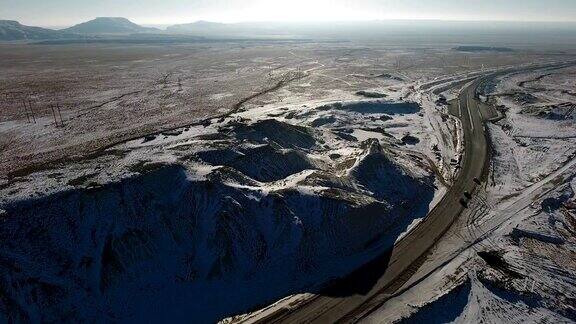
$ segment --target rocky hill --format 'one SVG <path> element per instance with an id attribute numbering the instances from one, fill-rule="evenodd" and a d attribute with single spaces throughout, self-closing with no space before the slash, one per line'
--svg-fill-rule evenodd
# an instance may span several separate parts
<path id="1" fill-rule="evenodd" d="M 418 111 L 408 111 L 388 102 L 362 103 L 347 103 L 310 109 L 276 110 L 281 115 L 271 120 L 266 109 L 256 113 L 211 120 L 210 124 L 194 126 L 137 139 L 115 147 L 123 157 L 102 156 L 82 165 L 69 165 L 60 170 L 50 170 L 43 177 L 51 177 L 33 184 L 22 182 L 0 192 L 0 297 L 0 323 L 12 318 L 16 322 L 87 322 L 102 318 L 123 322 L 160 321 L 210 323 L 272 302 L 292 293 L 311 292 L 321 284 L 348 273 L 392 245 L 414 220 L 424 217 L 435 193 L 432 174 L 420 167 L 419 161 L 401 150 L 397 139 L 378 133 L 351 131 L 344 136 L 343 122 L 351 129 L 381 126 L 386 122 L 380 119 L 384 111 L 401 120 L 400 113 L 414 119 Z M 59 181 L 58 189 L 53 190 L 41 185 Z M 325 122 L 321 127 L 307 126 L 320 118 Z M 29 195 L 28 190 L 43 192 L 42 196 Z"/>
<path id="2" fill-rule="evenodd" d="M 65 32 L 79 34 L 122 34 L 145 33 L 159 32 L 160 30 L 153 28 L 144 27 L 134 23 L 125 18 L 119 17 L 100 17 L 87 22 L 81 23 L 66 29 L 64 29 Z"/>
<path id="3" fill-rule="evenodd" d="M 27 26 L 23 25 L 16 21 L 6 20 L 0 20 L 0 41 L 36 40 L 53 39 L 61 38 L 66 34 L 61 32 L 49 29 L 44 28 Z"/>

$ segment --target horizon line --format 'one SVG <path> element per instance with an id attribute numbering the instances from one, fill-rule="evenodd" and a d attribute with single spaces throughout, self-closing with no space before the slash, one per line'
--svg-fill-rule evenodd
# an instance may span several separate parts
<path id="1" fill-rule="evenodd" d="M 360 20 L 346 20 L 342 19 L 326 20 L 256 20 L 234 21 L 222 21 L 206 19 L 192 19 L 187 22 L 152 22 L 135 18 L 116 16 L 99 16 L 87 20 L 83 20 L 73 24 L 60 25 L 38 24 L 33 24 L 17 19 L 0 19 L 8 21 L 12 20 L 28 26 L 36 26 L 46 28 L 65 28 L 73 26 L 99 18 L 125 18 L 137 24 L 144 26 L 171 26 L 204 22 L 228 25 L 257 23 L 284 24 L 315 24 L 320 25 L 334 23 L 364 23 L 387 22 L 436 22 L 453 23 L 457 22 L 468 23 L 492 23 L 533 24 L 545 23 L 558 24 L 576 24 L 576 20 L 514 20 L 492 19 L 457 19 L 429 18 L 384 18 Z"/>

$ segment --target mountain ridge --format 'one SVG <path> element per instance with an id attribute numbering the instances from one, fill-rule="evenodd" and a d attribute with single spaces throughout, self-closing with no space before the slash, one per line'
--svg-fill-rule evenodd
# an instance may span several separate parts
<path id="1" fill-rule="evenodd" d="M 160 32 L 160 29 L 149 27 L 144 27 L 134 23 L 128 19 L 123 17 L 98 17 L 92 20 L 78 24 L 62 30 L 62 31 L 76 34 L 119 34 L 142 33 Z"/>
<path id="2" fill-rule="evenodd" d="M 66 33 L 50 29 L 38 27 L 24 25 L 17 21 L 13 20 L 0 20 L 0 40 L 8 41 L 31 40 L 39 40 L 60 38 L 64 37 Z"/>

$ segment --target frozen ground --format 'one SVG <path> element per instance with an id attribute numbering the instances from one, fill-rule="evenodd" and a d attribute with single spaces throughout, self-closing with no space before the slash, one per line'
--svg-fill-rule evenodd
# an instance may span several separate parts
<path id="1" fill-rule="evenodd" d="M 493 177 L 494 183 L 502 195 L 513 195 L 516 189 L 524 187 L 541 179 L 572 159 L 576 151 L 576 134 L 575 121 L 576 97 L 574 83 L 575 67 L 558 70 L 546 70 L 533 73 L 515 75 L 500 83 L 494 92 L 494 100 L 496 104 L 501 106 L 507 117 L 496 126 L 491 128 L 494 140 L 500 148 L 496 153 L 494 161 L 495 174 L 502 174 L 502 177 Z M 514 154 L 501 154 L 510 151 Z"/>
<path id="2" fill-rule="evenodd" d="M 397 296 L 383 305 L 363 321 L 372 323 L 405 322 L 411 323 L 424 321 L 436 323 L 453 322 L 515 323 L 538 322 L 569 323 L 576 321 L 576 216 L 574 198 L 576 168 L 574 135 L 575 121 L 570 111 L 576 101 L 570 93 L 574 88 L 574 67 L 517 74 L 502 78 L 488 91 L 489 99 L 500 106 L 505 118 L 489 126 L 494 152 L 489 182 L 484 189 L 476 193 L 470 208 L 435 249 L 423 266 Z"/>
<path id="3" fill-rule="evenodd" d="M 407 48 L 377 44 L 302 42 L 237 42 L 166 46 L 88 45 L 0 45 L 0 177 L 19 171 L 36 170 L 49 163 L 93 151 L 104 146 L 159 130 L 188 124 L 238 108 L 248 98 L 272 88 L 286 75 L 303 72 L 306 76 L 297 82 L 290 82 L 266 96 L 254 98 L 247 103 L 256 106 L 274 102 L 298 101 L 304 104 L 309 100 L 346 99 L 358 91 L 377 91 L 386 89 L 400 96 L 410 89 L 404 85 L 418 81 L 448 78 L 492 67 L 558 59 L 530 49 L 527 56 L 508 53 L 463 53 L 452 51 L 449 46 Z M 57 104 L 61 107 L 63 127 L 56 127 L 51 107 Z M 30 101 L 37 123 L 29 123 L 23 105 Z"/>
<path id="4" fill-rule="evenodd" d="M 526 56 L 506 53 L 458 53 L 446 48 L 415 48 L 347 43 L 220 43 L 172 47 L 56 46 L 10 46 L 10 51 L 0 51 L 0 105 L 0 218 L 3 224 L 0 230 L 0 308 L 4 321 L 88 321 L 98 318 L 115 321 L 195 319 L 210 322 L 261 307 L 293 293 L 297 298 L 318 290 L 321 284 L 347 273 L 394 243 L 436 203 L 456 174 L 462 148 L 458 121 L 449 116 L 439 94 L 451 100 L 457 93 L 445 89 L 462 84 L 481 72 L 505 66 L 559 60 L 535 51 Z M 523 189 L 532 183 L 540 191 L 551 183 L 546 176 L 553 166 L 516 163 L 521 171 L 502 181 L 499 174 L 516 159 L 512 151 L 537 161 L 537 150 L 528 154 L 509 130 L 528 126 L 511 107 L 506 118 L 491 128 L 496 147 L 513 147 L 494 159 L 494 180 L 481 202 L 487 206 L 470 218 L 484 227 L 463 226 L 472 233 L 494 227 L 503 218 L 483 216 L 484 209 L 517 208 L 533 197 Z M 478 267 L 478 276 L 458 277 L 437 290 L 461 301 L 470 319 L 480 307 L 464 302 L 465 296 L 509 289 L 500 284 L 501 261 L 495 271 L 483 271 L 479 259 L 473 258 L 464 265 Z M 553 301 L 537 304 L 544 318 L 570 318 L 570 310 Z M 521 258 L 524 239 L 533 239 L 532 229 L 519 229 L 516 257 Z M 55 127 L 50 106 L 61 104 L 63 126 Z M 567 153 L 557 144 L 552 162 L 559 167 Z M 30 99 L 36 122 L 29 121 L 21 99 Z M 426 307 L 433 313 L 445 299 Z M 396 312 L 408 316 L 419 307 Z M 548 81 L 543 77 L 529 86 Z M 573 242 L 565 238 L 562 249 Z"/>
<path id="5" fill-rule="evenodd" d="M 308 107 L 276 104 L 210 120 L 200 125 L 187 127 L 140 138 L 109 148 L 97 157 L 12 179 L 1 188 L 2 229 L 0 251 L 3 272 L 1 309 L 5 320 L 45 321 L 134 320 L 182 320 L 193 316 L 198 322 L 209 322 L 250 309 L 292 293 L 316 291 L 320 284 L 352 270 L 395 242 L 413 221 L 424 216 L 438 191 L 433 160 L 424 153 L 431 140 L 422 108 L 417 103 L 364 99 L 352 101 L 310 103 Z M 412 134 L 412 140 L 405 139 L 406 133 Z"/>

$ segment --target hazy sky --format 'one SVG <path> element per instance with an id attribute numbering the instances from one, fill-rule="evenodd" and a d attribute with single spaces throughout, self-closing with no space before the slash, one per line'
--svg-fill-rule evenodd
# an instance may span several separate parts
<path id="1" fill-rule="evenodd" d="M 61 26 L 70 25 L 100 16 L 123 16 L 142 24 L 162 24 L 183 23 L 204 20 L 227 22 L 256 21 L 312 21 L 394 19 L 488 20 L 539 21 L 576 21 L 576 0 L 0 0 L 0 19 L 18 20 L 25 24 L 45 26 Z"/>

